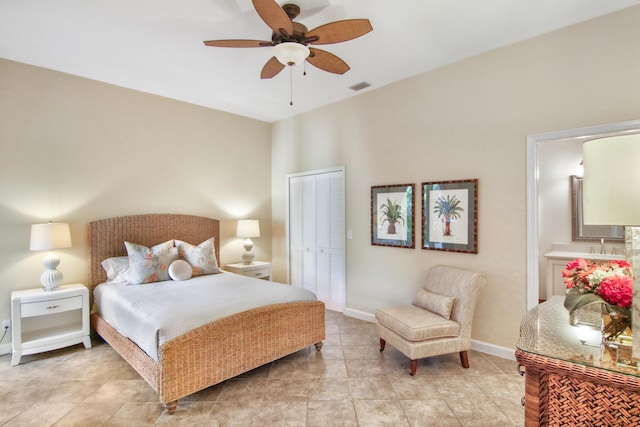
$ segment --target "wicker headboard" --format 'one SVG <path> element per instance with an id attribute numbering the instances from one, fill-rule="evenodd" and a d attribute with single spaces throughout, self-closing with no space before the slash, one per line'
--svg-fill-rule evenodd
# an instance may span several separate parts
<path id="1" fill-rule="evenodd" d="M 89 222 L 88 231 L 89 261 L 89 281 L 88 286 L 91 290 L 96 286 L 106 280 L 106 274 L 101 265 L 102 260 L 110 257 L 127 255 L 124 242 L 128 241 L 150 247 L 171 239 L 179 239 L 197 245 L 210 238 L 215 236 L 215 250 L 216 258 L 220 261 L 219 242 L 219 221 L 214 219 L 190 215 L 172 214 L 147 214 L 110 218 Z"/>

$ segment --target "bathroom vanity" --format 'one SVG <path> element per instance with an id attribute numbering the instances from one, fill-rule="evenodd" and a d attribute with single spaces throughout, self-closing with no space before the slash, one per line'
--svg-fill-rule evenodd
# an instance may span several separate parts
<path id="1" fill-rule="evenodd" d="M 566 287 L 563 281 L 562 272 L 565 268 L 567 263 L 578 258 L 594 261 L 625 260 L 623 247 L 611 245 L 603 246 L 603 250 L 609 253 L 600 253 L 600 248 L 597 243 L 593 247 L 582 245 L 553 245 L 553 250 L 545 254 L 546 264 L 546 300 L 555 295 L 566 295 Z M 582 251 L 576 251 L 576 249 L 582 249 Z M 588 252 L 593 249 L 593 252 Z"/>

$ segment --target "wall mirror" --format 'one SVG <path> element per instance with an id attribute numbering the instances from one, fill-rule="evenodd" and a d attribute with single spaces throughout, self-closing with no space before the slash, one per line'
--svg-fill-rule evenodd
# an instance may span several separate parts
<path id="1" fill-rule="evenodd" d="M 575 176 L 570 176 L 571 186 L 571 202 L 572 224 L 572 241 L 576 242 L 587 241 L 602 241 L 615 242 L 624 243 L 624 227 L 620 226 L 592 225 L 585 225 L 583 221 L 582 200 L 582 185 L 583 181 L 581 177 Z"/>

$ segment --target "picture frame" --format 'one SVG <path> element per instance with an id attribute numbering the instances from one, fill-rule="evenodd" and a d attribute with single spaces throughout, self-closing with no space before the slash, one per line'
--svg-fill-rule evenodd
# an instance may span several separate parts
<path id="1" fill-rule="evenodd" d="M 380 185 L 371 187 L 371 245 L 407 248 L 415 248 L 414 224 L 415 206 L 415 184 L 400 184 L 396 185 Z"/>
<path id="2" fill-rule="evenodd" d="M 469 253 L 478 254 L 478 179 L 460 180 L 422 183 L 423 204 L 422 209 L 422 249 Z"/>
<path id="3" fill-rule="evenodd" d="M 624 243 L 624 227 L 612 225 L 589 225 L 584 223 L 583 214 L 583 192 L 582 188 L 583 182 L 582 177 L 570 175 L 571 201 L 572 242 L 598 242 L 602 241 L 616 243 Z"/>

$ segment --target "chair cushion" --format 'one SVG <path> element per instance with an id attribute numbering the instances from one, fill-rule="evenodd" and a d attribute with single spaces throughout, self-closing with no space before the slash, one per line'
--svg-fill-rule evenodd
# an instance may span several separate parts
<path id="1" fill-rule="evenodd" d="M 446 337 L 457 337 L 460 332 L 460 324 L 419 307 L 412 305 L 378 309 L 375 316 L 379 323 L 390 329 L 409 341 L 413 342 Z"/>
<path id="2" fill-rule="evenodd" d="M 455 298 L 450 297 L 430 292 L 422 288 L 416 292 L 412 301 L 412 304 L 418 306 L 443 317 L 446 319 L 450 319 Z"/>

